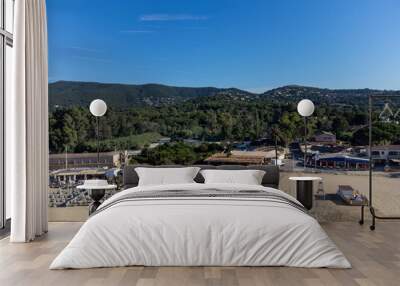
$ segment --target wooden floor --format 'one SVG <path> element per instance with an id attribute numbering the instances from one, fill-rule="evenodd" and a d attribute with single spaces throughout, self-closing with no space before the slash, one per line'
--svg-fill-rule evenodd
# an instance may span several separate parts
<path id="1" fill-rule="evenodd" d="M 49 264 L 73 236 L 80 227 L 82 223 L 50 223 L 50 231 L 46 236 L 32 243 L 26 244 L 10 244 L 7 238 L 0 241 L 0 286 L 35 285 L 66 285 L 70 286 L 91 285 L 165 285 L 169 286 L 190 285 L 252 285 L 258 286 L 265 285 L 381 285 L 387 286 L 400 284 L 400 222 L 384 222 L 380 221 L 375 232 L 369 230 L 368 225 L 360 226 L 355 222 L 339 222 L 324 224 L 324 228 L 351 262 L 354 268 L 348 270 L 332 269 L 310 269 L 279 267 L 133 267 L 79 270 L 48 270 Z"/>

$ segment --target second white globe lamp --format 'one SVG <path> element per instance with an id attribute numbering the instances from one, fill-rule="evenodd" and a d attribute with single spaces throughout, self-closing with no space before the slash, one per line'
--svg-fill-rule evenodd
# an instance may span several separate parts
<path id="1" fill-rule="evenodd" d="M 90 103 L 90 107 L 89 107 L 91 114 L 97 117 L 101 117 L 102 116 L 106 113 L 107 109 L 107 105 L 106 104 L 103 100 L 99 99 L 95 99 Z"/>
<path id="2" fill-rule="evenodd" d="M 103 100 L 99 99 L 94 99 L 90 104 L 89 109 L 92 115 L 95 116 L 96 120 L 96 136 L 97 156 L 97 166 L 99 169 L 100 165 L 99 144 L 99 117 L 103 116 L 106 112 L 107 110 L 107 106 L 105 102 Z"/>
<path id="3" fill-rule="evenodd" d="M 303 99 L 298 103 L 297 108 L 299 114 L 304 117 L 308 117 L 312 115 L 314 112 L 315 108 L 314 104 L 311 100 L 307 99 Z"/>

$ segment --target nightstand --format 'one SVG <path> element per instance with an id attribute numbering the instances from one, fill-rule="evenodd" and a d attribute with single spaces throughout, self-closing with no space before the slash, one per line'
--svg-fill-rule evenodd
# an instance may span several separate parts
<path id="1" fill-rule="evenodd" d="M 301 203 L 302 203 L 305 208 L 309 210 L 312 208 L 313 204 L 313 182 L 322 180 L 322 178 L 318 177 L 290 177 L 289 180 L 296 181 L 296 199 Z"/>
<path id="2" fill-rule="evenodd" d="M 107 190 L 116 189 L 117 187 L 116 185 L 110 184 L 105 180 L 100 180 L 94 179 L 96 180 L 85 180 L 83 185 L 81 185 L 77 186 L 77 189 L 84 190 L 88 190 L 89 194 L 89 195 L 93 201 L 89 206 L 89 215 L 96 211 L 96 209 L 101 205 L 100 200 L 104 197 L 106 189 Z"/>

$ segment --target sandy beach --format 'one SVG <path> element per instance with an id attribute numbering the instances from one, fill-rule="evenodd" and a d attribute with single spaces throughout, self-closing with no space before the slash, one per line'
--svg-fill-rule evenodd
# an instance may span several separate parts
<path id="1" fill-rule="evenodd" d="M 322 178 L 322 182 L 323 188 L 326 194 L 335 194 L 339 185 L 349 185 L 368 197 L 368 172 L 336 173 L 315 173 L 293 172 L 281 172 L 280 185 L 280 189 L 295 197 L 296 187 L 294 182 L 288 179 L 292 176 L 317 176 Z M 393 216 L 400 215 L 400 178 L 390 178 L 386 173 L 375 173 L 373 179 L 373 204 L 376 209 L 378 215 Z M 314 200 L 314 208 L 310 212 L 320 221 L 358 221 L 360 214 L 360 208 L 352 206 L 338 205 L 331 201 Z M 85 221 L 88 216 L 88 210 L 87 206 L 79 206 L 77 207 L 49 208 L 49 221 Z M 314 186 L 314 194 L 319 187 L 317 181 Z M 366 220 L 369 217 L 368 210 L 366 210 Z"/>

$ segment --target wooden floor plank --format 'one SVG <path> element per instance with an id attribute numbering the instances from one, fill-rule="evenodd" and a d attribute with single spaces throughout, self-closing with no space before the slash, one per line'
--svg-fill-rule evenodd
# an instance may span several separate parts
<path id="1" fill-rule="evenodd" d="M 49 271 L 48 267 L 57 254 L 63 249 L 80 227 L 82 223 L 50 223 L 50 230 L 48 234 L 30 244 L 9 244 L 8 239 L 0 240 L 0 286 L 28 286 L 64 285 L 69 286 L 82 285 L 86 286 L 97 285 L 105 285 L 168 286 L 179 286 L 183 285 L 204 286 L 218 286 L 222 285 L 235 286 L 299 285 L 310 286 L 328 285 L 369 286 L 382 286 L 399 285 L 398 278 L 400 271 L 400 224 L 396 222 L 380 222 L 375 232 L 371 232 L 367 225 L 361 226 L 354 222 L 335 222 L 322 225 L 331 238 L 345 254 L 352 264 L 353 269 L 317 269 L 278 267 L 142 267 L 144 266 L 74 270 Z"/>

